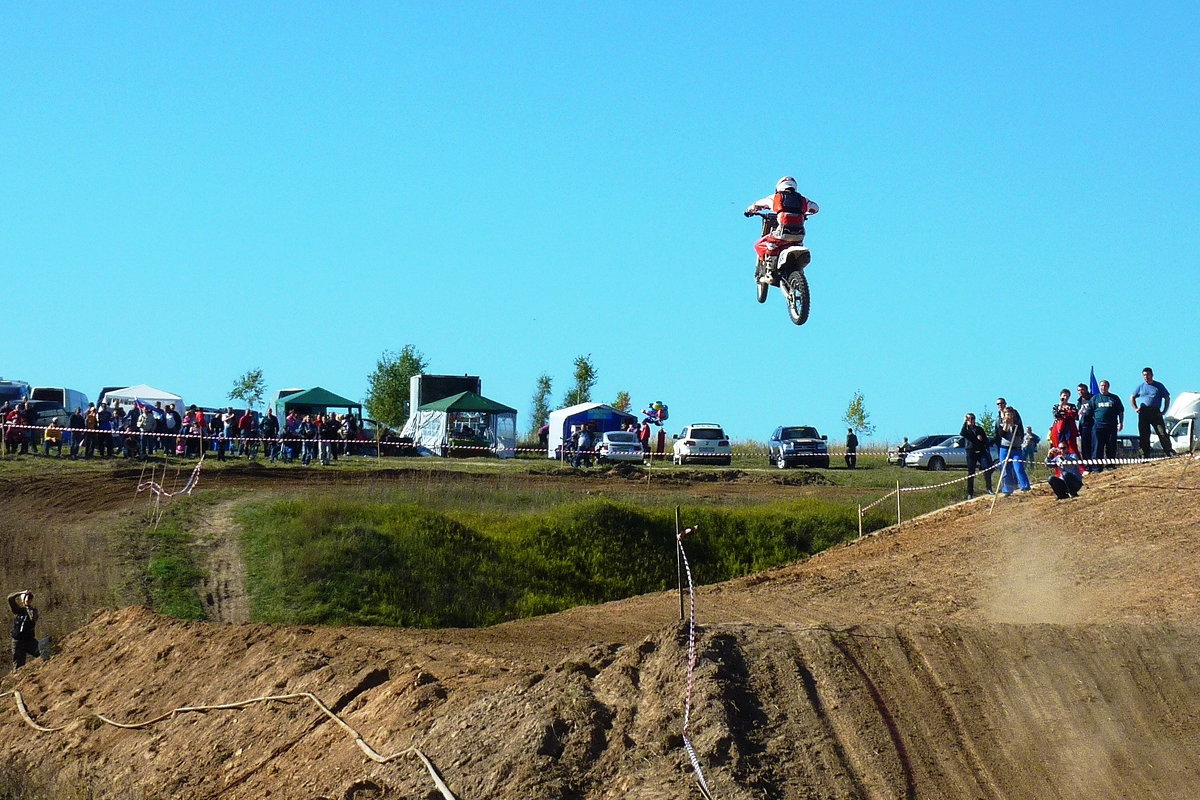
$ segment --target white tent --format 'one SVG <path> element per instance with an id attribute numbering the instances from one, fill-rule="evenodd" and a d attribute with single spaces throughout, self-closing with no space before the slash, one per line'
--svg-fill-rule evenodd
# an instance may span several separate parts
<path id="1" fill-rule="evenodd" d="M 588 423 L 593 431 L 597 433 L 620 430 L 623 424 L 636 420 L 636 416 L 602 403 L 590 402 L 575 405 L 554 411 L 549 414 L 548 423 L 549 427 L 547 457 L 557 458 L 559 449 L 565 440 L 569 439 L 572 429 L 584 423 Z"/>
<path id="2" fill-rule="evenodd" d="M 118 390 L 109 391 L 99 400 L 111 406 L 117 402 L 127 408 L 132 407 L 137 400 L 152 406 L 157 402 L 161 402 L 163 409 L 169 404 L 174 405 L 176 411 L 183 415 L 185 408 L 181 396 L 158 389 L 145 384 L 141 384 Z"/>

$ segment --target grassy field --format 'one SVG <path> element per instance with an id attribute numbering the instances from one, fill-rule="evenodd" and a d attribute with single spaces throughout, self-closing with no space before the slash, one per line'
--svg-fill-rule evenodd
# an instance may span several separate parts
<path id="1" fill-rule="evenodd" d="M 906 520 L 960 499 L 965 491 L 959 472 L 926 473 L 889 466 L 882 455 L 862 454 L 857 469 L 777 470 L 763 456 L 742 454 L 727 468 L 670 465 L 579 470 L 537 456 L 512 459 L 344 459 L 332 467 L 310 466 L 205 460 L 197 493 L 120 517 L 110 539 L 130 573 L 119 595 L 183 619 L 205 618 L 196 587 L 205 579 L 194 536 L 214 504 L 238 496 L 252 612 L 258 621 L 421 626 L 474 626 L 667 588 L 674 584 L 674 509 L 680 508 L 684 525 L 699 524 L 704 534 L 688 541 L 699 582 L 710 584 L 803 558 L 859 534 L 859 511 L 902 486 L 924 489 L 901 493 L 901 514 Z M 150 476 L 138 462 L 24 457 L 0 457 L 0 480 L 49 475 L 69 482 L 72 475 L 95 474 L 131 483 Z M 167 489 L 182 487 L 195 463 L 175 459 L 151 466 Z M 895 496 L 874 505 L 862 518 L 864 532 L 896 523 Z M 240 488 L 223 488 L 227 474 Z"/>

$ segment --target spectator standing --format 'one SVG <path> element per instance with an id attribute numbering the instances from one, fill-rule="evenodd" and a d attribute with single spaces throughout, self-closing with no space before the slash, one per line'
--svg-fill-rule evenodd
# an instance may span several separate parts
<path id="1" fill-rule="evenodd" d="M 137 420 L 137 427 L 140 433 L 139 438 L 139 460 L 144 461 L 152 454 L 158 431 L 158 419 L 153 410 L 147 406 L 140 410 L 140 414 Z"/>
<path id="2" fill-rule="evenodd" d="M 985 430 L 977 424 L 975 414 L 969 413 L 964 416 L 964 423 L 960 431 L 966 451 L 967 467 L 967 479 L 966 483 L 967 501 L 974 498 L 974 475 L 979 468 L 983 471 L 988 495 L 993 493 L 992 472 L 994 465 L 990 451 L 991 442 Z M 901 453 L 908 452 L 908 441 L 906 438 L 901 446 Z"/>
<path id="3" fill-rule="evenodd" d="M 540 449 L 543 451 L 548 451 L 549 424 L 544 424 L 538 429 L 537 433 Z"/>
<path id="4" fill-rule="evenodd" d="M 593 436 L 589 426 L 585 424 L 579 431 L 575 455 L 572 463 L 572 467 L 579 468 L 581 465 L 590 468 L 592 464 Z"/>
<path id="5" fill-rule="evenodd" d="M 37 455 L 36 431 L 34 427 L 36 422 L 36 416 L 28 401 L 23 401 L 19 407 L 19 424 L 24 426 L 21 430 L 20 454 L 31 453 Z"/>
<path id="6" fill-rule="evenodd" d="M 317 431 L 309 415 L 305 415 L 301 420 L 297 429 L 297 433 L 301 441 L 302 454 L 301 454 L 303 466 L 309 466 L 314 455 L 314 441 L 317 435 Z"/>
<path id="7" fill-rule="evenodd" d="M 1055 421 L 1052 427 L 1052 446 L 1058 447 L 1066 452 L 1078 455 L 1079 451 L 1078 444 L 1079 433 L 1077 424 L 1078 416 L 1078 409 L 1070 400 L 1070 391 L 1064 388 L 1060 391 L 1058 404 L 1052 407 L 1052 414 Z"/>
<path id="8" fill-rule="evenodd" d="M 1006 405 L 1003 417 L 997 426 L 997 435 L 1002 473 L 1000 490 L 1005 495 L 1011 495 L 1014 490 L 1014 483 L 1020 491 L 1027 492 L 1031 489 L 1024 462 L 1020 455 L 1020 448 L 1023 437 L 1023 432 L 1019 414 L 1015 408 Z"/>
<path id="9" fill-rule="evenodd" d="M 13 670 L 24 666 L 27 656 L 40 657 L 40 651 L 36 634 L 36 625 L 39 619 L 39 612 L 33 604 L 33 593 L 28 590 L 21 590 L 8 595 L 8 603 L 14 615 L 11 635 L 12 643 Z"/>
<path id="10" fill-rule="evenodd" d="M 1093 458 L 1094 424 L 1093 409 L 1091 403 L 1093 396 L 1087 384 L 1081 383 L 1077 385 L 1078 396 L 1077 400 L 1080 455 L 1085 464 Z"/>
<path id="11" fill-rule="evenodd" d="M 97 420 L 98 426 L 95 438 L 99 457 L 111 458 L 113 454 L 113 440 L 112 429 L 113 414 L 107 407 L 107 403 L 101 403 L 97 410 Z"/>
<path id="12" fill-rule="evenodd" d="M 160 443 L 165 455 L 173 455 L 176 451 L 176 435 L 180 432 L 182 425 L 182 418 L 173 404 L 167 404 L 160 427 L 163 434 L 160 438 Z"/>
<path id="13" fill-rule="evenodd" d="M 81 407 L 76 407 L 70 417 L 68 422 L 69 450 L 69 458 L 75 461 L 78 457 L 79 450 L 84 436 L 85 420 Z"/>
<path id="14" fill-rule="evenodd" d="M 1152 368 L 1146 367 L 1142 371 L 1143 381 L 1134 391 L 1130 398 L 1132 408 L 1138 415 L 1139 444 L 1144 458 L 1150 458 L 1150 434 L 1152 430 L 1157 434 L 1164 453 L 1169 456 L 1173 456 L 1174 452 L 1166 430 L 1163 415 L 1170 403 L 1170 394 L 1163 384 L 1155 380 Z"/>
<path id="15" fill-rule="evenodd" d="M 846 447 L 845 462 L 848 469 L 856 469 L 858 438 L 852 428 L 848 428 L 846 443 Z"/>
<path id="16" fill-rule="evenodd" d="M 1035 463 L 1038 446 L 1041 440 L 1033 430 L 1031 426 L 1026 426 L 1022 440 L 1022 457 L 1028 470 Z"/>
<path id="17" fill-rule="evenodd" d="M 319 435 L 319 452 L 322 465 L 330 466 L 336 458 L 336 450 L 340 426 L 335 414 L 330 414 L 326 416 L 318 416 L 316 425 Z"/>
<path id="18" fill-rule="evenodd" d="M 239 440 L 239 449 L 241 454 L 252 460 L 256 457 L 258 432 L 254 414 L 251 409 L 246 409 L 237 420 L 237 428 Z"/>
<path id="19" fill-rule="evenodd" d="M 1117 433 L 1123 427 L 1125 409 L 1119 397 L 1110 393 L 1110 383 L 1106 380 L 1101 380 L 1098 385 L 1099 393 L 1091 397 L 1090 402 L 1093 420 L 1093 436 L 1092 457 L 1093 461 L 1117 458 Z M 1100 472 L 1105 468 L 1102 463 L 1089 467 L 1089 471 Z"/>
<path id="20" fill-rule="evenodd" d="M 647 419 L 642 422 L 638 431 L 638 439 L 643 451 L 644 461 L 650 461 L 650 439 L 652 431 L 651 422 Z"/>
<path id="21" fill-rule="evenodd" d="M 259 430 L 267 456 L 270 462 L 274 463 L 278 455 L 279 447 L 278 441 L 279 431 L 279 421 L 272 408 L 268 408 L 266 414 L 260 423 Z"/>

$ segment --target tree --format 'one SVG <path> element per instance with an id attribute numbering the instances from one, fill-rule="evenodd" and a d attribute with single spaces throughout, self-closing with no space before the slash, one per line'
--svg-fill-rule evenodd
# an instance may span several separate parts
<path id="1" fill-rule="evenodd" d="M 251 409 L 262 402 L 265 392 L 265 382 L 263 376 L 263 370 L 259 367 L 246 372 L 236 380 L 233 387 L 227 395 L 229 399 L 241 401 Z"/>
<path id="2" fill-rule="evenodd" d="M 538 377 L 534 396 L 532 401 L 531 424 L 531 434 L 536 434 L 548 421 L 550 411 L 549 400 L 552 390 L 552 379 L 548 374 L 543 374 Z"/>
<path id="3" fill-rule="evenodd" d="M 870 436 L 876 428 L 870 421 L 870 415 L 865 409 L 864 398 L 861 391 L 856 391 L 852 397 L 845 414 L 842 419 L 847 425 L 857 433 Z"/>
<path id="4" fill-rule="evenodd" d="M 406 344 L 399 353 L 385 350 L 377 362 L 376 369 L 368 378 L 369 387 L 364 405 L 370 417 L 388 426 L 398 427 L 407 420 L 410 409 L 410 378 L 424 372 L 428 366 L 428 361 L 412 344 Z"/>
<path id="5" fill-rule="evenodd" d="M 574 372 L 575 384 L 565 395 L 563 405 L 570 406 L 591 401 L 591 390 L 597 380 L 596 371 L 591 361 L 590 354 L 577 357 L 574 362 L 575 368 Z"/>
<path id="6" fill-rule="evenodd" d="M 977 417 L 978 423 L 989 437 L 993 436 L 995 431 L 996 419 L 995 415 L 990 407 L 986 407 Z"/>
<path id="7" fill-rule="evenodd" d="M 619 391 L 611 405 L 618 410 L 624 412 L 628 412 L 632 404 L 630 394 L 626 391 Z"/>

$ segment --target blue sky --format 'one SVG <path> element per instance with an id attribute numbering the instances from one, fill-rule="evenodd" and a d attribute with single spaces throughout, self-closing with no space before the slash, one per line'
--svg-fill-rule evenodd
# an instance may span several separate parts
<path id="1" fill-rule="evenodd" d="M 270 389 L 319 385 L 360 400 L 380 353 L 412 344 L 428 357 L 431 372 L 481 374 L 485 395 L 518 408 L 523 430 L 538 375 L 553 375 L 557 399 L 569 388 L 574 357 L 589 353 L 600 375 L 592 398 L 608 402 L 624 389 L 639 409 L 659 398 L 671 406 L 671 429 L 697 420 L 721 422 L 736 439 L 764 439 L 777 424 L 813 424 L 838 439 L 850 397 L 861 390 L 880 441 L 950 429 L 1003 394 L 1041 429 L 1060 388 L 1085 380 L 1091 365 L 1126 398 L 1148 363 L 1173 393 L 1197 389 L 1196 216 L 1200 191 L 1200 7 L 1193 3 L 835 4 L 627 3 L 543 5 L 526 3 L 128 3 L 7 4 L 0 12 L 0 255 L 8 320 L 2 377 L 82 389 L 145 382 L 215 406 L 245 370 L 262 367 Z M 787 173 L 823 208 L 810 222 L 812 319 L 794 327 L 777 292 L 758 306 L 751 282 L 757 224 L 739 213 Z"/>

